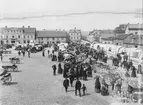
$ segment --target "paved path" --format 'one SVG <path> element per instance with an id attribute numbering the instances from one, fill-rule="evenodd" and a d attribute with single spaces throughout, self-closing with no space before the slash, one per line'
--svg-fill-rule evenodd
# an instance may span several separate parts
<path id="1" fill-rule="evenodd" d="M 11 72 L 13 78 L 12 82 L 9 86 L 1 85 L 0 84 L 1 95 L 0 100 L 2 103 L 2 105 L 110 105 L 111 102 L 113 102 L 112 98 L 108 96 L 103 97 L 99 94 L 94 93 L 94 79 L 93 81 L 90 77 L 88 81 L 82 81 L 82 83 L 85 83 L 87 87 L 88 91 L 87 95 L 82 97 L 75 96 L 74 93 L 74 89 L 73 87 L 69 87 L 69 92 L 67 93 L 64 92 L 64 87 L 63 89 L 62 82 L 63 80 L 62 75 L 53 76 L 52 74 L 52 70 L 51 66 L 57 62 L 51 62 L 46 55 L 46 57 L 44 57 L 40 56 L 43 54 L 39 53 L 35 53 L 37 54 L 32 54 L 30 59 L 27 57 L 23 58 L 23 63 L 18 65 L 19 69 L 19 72 Z M 6 57 L 4 60 L 7 61 Z"/>

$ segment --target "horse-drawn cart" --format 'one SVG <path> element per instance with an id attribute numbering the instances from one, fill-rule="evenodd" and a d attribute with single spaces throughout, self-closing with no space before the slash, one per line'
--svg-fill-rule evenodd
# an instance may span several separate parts
<path id="1" fill-rule="evenodd" d="M 4 65 L 6 66 L 2 66 L 2 68 L 8 71 L 10 69 L 12 69 L 14 71 L 18 71 L 18 69 L 17 65 Z"/>
<path id="2" fill-rule="evenodd" d="M 12 57 L 14 58 L 9 58 L 9 59 L 11 63 L 20 64 L 20 58 Z"/>

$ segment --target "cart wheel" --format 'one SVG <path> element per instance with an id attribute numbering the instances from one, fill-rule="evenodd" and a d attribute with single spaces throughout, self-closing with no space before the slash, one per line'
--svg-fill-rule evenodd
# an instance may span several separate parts
<path id="1" fill-rule="evenodd" d="M 5 85 L 6 84 L 8 84 L 12 81 L 12 77 L 10 76 L 8 77 L 4 80 Z"/>
<path id="2" fill-rule="evenodd" d="M 14 66 L 13 71 L 17 72 L 15 71 L 18 71 L 18 67 L 15 67 Z"/>

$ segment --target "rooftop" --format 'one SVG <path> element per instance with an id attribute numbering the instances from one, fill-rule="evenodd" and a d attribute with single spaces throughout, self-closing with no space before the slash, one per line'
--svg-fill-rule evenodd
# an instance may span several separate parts
<path id="1" fill-rule="evenodd" d="M 143 24 L 128 24 L 128 27 L 131 29 L 142 28 L 143 30 Z"/>
<path id="2" fill-rule="evenodd" d="M 73 28 L 75 29 L 72 29 L 68 32 L 71 33 L 81 33 L 81 30 L 79 29 Z"/>
<path id="3" fill-rule="evenodd" d="M 143 41 L 142 38 L 143 40 L 143 35 L 132 35 L 131 38 L 132 39 L 134 40 L 127 40 L 123 43 L 128 44 L 141 45 L 139 44 L 143 45 Z"/>
<path id="4" fill-rule="evenodd" d="M 27 27 L 29 28 L 25 27 L 2 27 L 0 31 L 21 31 L 25 33 L 35 33 L 36 32 L 36 28 Z"/>
<path id="5" fill-rule="evenodd" d="M 42 31 L 37 31 L 37 37 L 66 37 L 67 36 L 67 32 L 63 31 L 59 31 L 49 30 L 44 30 Z"/>
<path id="6" fill-rule="evenodd" d="M 115 35 L 114 40 L 124 40 L 126 37 L 132 35 L 130 34 L 121 34 L 116 36 Z"/>

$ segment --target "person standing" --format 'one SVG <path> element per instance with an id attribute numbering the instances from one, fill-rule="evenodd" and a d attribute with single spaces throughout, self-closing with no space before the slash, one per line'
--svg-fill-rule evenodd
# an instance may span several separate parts
<path id="1" fill-rule="evenodd" d="M 4 52 L 0 51 L 1 62 L 2 60 L 3 62 L 3 57 L 2 53 Z"/>
<path id="2" fill-rule="evenodd" d="M 45 55 L 45 51 L 43 49 L 42 54 L 43 58 Z"/>
<path id="3" fill-rule="evenodd" d="M 30 48 L 28 51 L 28 56 L 30 59 Z"/>
<path id="4" fill-rule="evenodd" d="M 52 66 L 53 70 L 53 75 L 56 75 L 56 68 L 57 70 L 56 65 L 54 65 Z"/>
<path id="5" fill-rule="evenodd" d="M 48 57 L 50 52 L 48 49 Z"/>
<path id="6" fill-rule="evenodd" d="M 80 98 L 81 96 L 81 90 L 80 92 L 81 88 L 81 83 L 79 79 L 77 79 L 75 86 L 75 95 L 77 95 L 77 90 L 79 93 Z"/>
<path id="7" fill-rule="evenodd" d="M 19 57 L 21 55 L 21 51 L 19 49 L 18 53 Z"/>
<path id="8" fill-rule="evenodd" d="M 85 91 L 87 91 L 87 89 L 84 83 L 82 87 L 84 97 L 85 95 Z"/>
<path id="9" fill-rule="evenodd" d="M 69 84 L 69 80 L 67 78 L 67 76 L 63 82 L 63 85 L 65 89 L 65 92 L 67 92 Z"/>
<path id="10" fill-rule="evenodd" d="M 58 73 L 61 74 L 63 72 L 62 67 L 60 62 L 58 65 Z"/>

